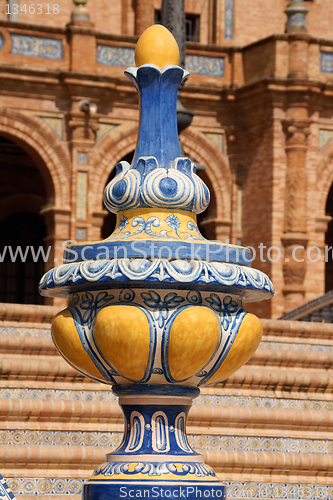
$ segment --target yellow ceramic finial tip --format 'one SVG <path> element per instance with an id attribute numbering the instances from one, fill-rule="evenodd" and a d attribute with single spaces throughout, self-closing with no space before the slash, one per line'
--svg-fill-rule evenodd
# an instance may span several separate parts
<path id="1" fill-rule="evenodd" d="M 137 67 L 139 67 L 145 64 L 153 64 L 159 67 L 160 69 L 168 65 L 179 65 L 179 49 L 176 40 L 168 29 L 161 25 L 156 24 L 146 29 L 140 37 L 137 43 L 135 51 L 135 63 Z"/>

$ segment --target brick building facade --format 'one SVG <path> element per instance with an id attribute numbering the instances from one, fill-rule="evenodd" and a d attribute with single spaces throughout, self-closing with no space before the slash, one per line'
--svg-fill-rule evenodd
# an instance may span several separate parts
<path id="1" fill-rule="evenodd" d="M 325 278 L 325 239 L 330 244 L 332 237 L 328 229 L 333 195 L 329 195 L 333 179 L 332 152 L 333 123 L 332 118 L 333 43 L 330 37 L 330 21 L 333 17 L 333 7 L 329 0 L 306 1 L 308 29 L 285 29 L 287 1 L 256 2 L 255 7 L 244 1 L 220 0 L 214 1 L 190 0 L 186 2 L 188 40 L 186 63 L 191 75 L 182 91 L 183 104 L 196 113 L 192 125 L 180 136 L 184 151 L 205 168 L 201 173 L 213 193 L 211 207 L 200 219 L 200 227 L 206 237 L 255 247 L 257 255 L 254 265 L 271 276 L 277 292 L 274 300 L 252 307 L 261 317 L 277 317 L 332 288 L 329 272 Z M 55 4 L 3 3 L 0 13 L 1 50 L 0 137 L 2 164 L 1 224 L 13 225 L 9 217 L 26 212 L 40 216 L 40 236 L 51 249 L 47 266 L 61 260 L 63 242 L 70 239 L 97 240 L 106 235 L 113 222 L 101 205 L 103 191 L 116 163 L 134 152 L 137 132 L 138 104 L 135 90 L 123 74 L 124 68 L 132 63 L 136 36 L 158 16 L 161 2 L 150 0 L 103 2 L 90 6 L 90 22 L 70 21 L 73 4 L 68 0 Z M 39 297 L 13 299 L 15 269 L 8 265 L 0 274 L 9 277 L 0 294 L 2 302 L 40 302 Z M 90 112 L 81 111 L 84 100 L 93 105 Z M 302 252 L 297 246 L 319 248 Z M 28 240 L 14 238 L 12 242 L 18 244 Z M 17 11 L 16 21 L 9 21 Z M 8 162 L 13 166 L 8 176 Z"/>
<path id="2" fill-rule="evenodd" d="M 109 387 L 86 379 L 58 356 L 50 338 L 50 321 L 61 305 L 59 298 L 52 303 L 43 302 L 36 289 L 40 274 L 62 260 L 63 243 L 69 239 L 93 241 L 109 235 L 114 221 L 102 206 L 103 191 L 118 161 L 131 158 L 136 144 L 139 111 L 136 90 L 124 76 L 125 67 L 131 65 L 137 36 L 159 16 L 161 0 L 91 0 L 74 11 L 72 0 L 58 0 L 58 4 L 40 0 L 39 7 L 30 0 L 0 3 L 0 242 L 1 252 L 6 246 L 50 250 L 47 263 L 34 261 L 31 250 L 24 264 L 10 261 L 9 249 L 0 268 L 0 446 L 1 472 L 19 499 L 79 500 L 82 482 L 119 442 L 122 430 L 122 416 Z M 309 11 L 295 27 L 291 12 L 286 30 L 288 0 L 186 0 L 188 42 L 186 64 L 192 74 L 181 91 L 184 106 L 196 112 L 191 126 L 180 135 L 184 152 L 201 166 L 200 174 L 210 188 L 212 202 L 198 222 L 205 237 L 256 247 L 258 256 L 253 265 L 270 275 L 277 293 L 272 300 L 250 307 L 263 318 L 275 318 L 333 288 L 329 261 L 325 270 L 324 245 L 333 243 L 333 229 L 330 222 L 333 209 L 333 42 L 332 38 L 333 6 L 330 0 L 304 1 Z M 287 499 L 333 498 L 332 485 L 332 325 L 264 319 L 264 339 L 251 361 L 229 379 L 204 390 L 191 411 L 188 428 L 191 444 L 204 453 L 205 459 L 228 486 L 228 498 Z M 319 247 L 321 254 L 317 262 L 310 262 L 296 246 Z M 264 248 L 260 259 L 260 244 L 273 248 L 270 263 Z M 317 249 L 312 249 L 309 257 L 316 261 Z M 292 259 L 295 247 L 297 260 Z"/>

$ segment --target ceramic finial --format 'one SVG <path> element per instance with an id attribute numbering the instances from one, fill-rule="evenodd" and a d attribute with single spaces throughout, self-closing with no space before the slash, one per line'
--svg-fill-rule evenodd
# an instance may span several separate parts
<path id="1" fill-rule="evenodd" d="M 75 7 L 72 12 L 71 17 L 71 24 L 78 24 L 80 25 L 85 24 L 89 24 L 90 26 L 90 17 L 88 9 L 84 6 L 87 4 L 88 0 L 73 0 Z"/>
<path id="2" fill-rule="evenodd" d="M 145 64 L 153 64 L 161 69 L 168 65 L 179 65 L 179 49 L 176 41 L 174 37 L 168 29 L 161 25 L 156 24 L 145 30 L 138 40 L 135 51 L 135 63 L 137 67 L 139 67 Z"/>
<path id="3" fill-rule="evenodd" d="M 288 19 L 286 25 L 286 30 L 285 28 L 286 33 L 307 33 L 307 28 L 306 15 L 309 10 L 304 1 L 305 0 L 290 0 L 288 6 L 285 10 L 286 15 L 287 13 Z"/>

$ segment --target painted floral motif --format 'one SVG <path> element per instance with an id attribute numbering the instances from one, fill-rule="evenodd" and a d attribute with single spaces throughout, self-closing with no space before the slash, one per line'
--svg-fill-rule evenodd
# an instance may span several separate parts
<path id="1" fill-rule="evenodd" d="M 153 291 L 143 292 L 141 295 L 144 301 L 144 304 L 148 307 L 153 308 L 153 315 L 158 324 L 159 328 L 163 328 L 168 318 L 169 314 L 169 309 L 172 308 L 178 307 L 180 303 L 184 302 L 186 300 L 175 293 L 170 293 L 165 296 L 163 301 L 157 292 Z"/>
<path id="2" fill-rule="evenodd" d="M 231 296 L 227 296 L 223 298 L 223 304 L 220 298 L 217 294 L 213 293 L 209 296 L 211 297 L 206 298 L 206 302 L 208 302 L 213 309 L 221 314 L 222 325 L 225 330 L 228 329 L 233 319 L 232 315 L 239 310 L 239 306 L 235 300 L 233 300 Z"/>
<path id="3" fill-rule="evenodd" d="M 108 303 L 115 297 L 112 295 L 110 295 L 106 292 L 100 292 L 95 298 L 91 292 L 86 292 L 82 297 L 83 299 L 79 307 L 84 310 L 83 317 L 83 322 L 88 324 L 89 328 L 91 328 L 91 324 L 95 319 L 98 311 L 102 308 L 108 305 Z"/>
<path id="4" fill-rule="evenodd" d="M 144 233 L 151 238 L 188 239 L 192 239 L 205 241 L 198 229 L 196 224 L 191 221 L 188 221 L 187 228 L 194 233 L 189 233 L 185 231 L 181 231 L 181 235 L 177 230 L 181 227 L 181 223 L 179 219 L 175 214 L 170 214 L 164 221 L 174 232 L 176 236 L 172 235 L 170 230 L 161 230 L 157 233 L 154 229 L 160 227 L 164 222 L 156 216 L 151 216 L 145 221 L 143 217 L 135 217 L 132 222 L 131 227 L 137 229 L 133 232 L 129 230 L 122 232 L 129 223 L 127 217 L 123 215 L 117 227 L 117 232 L 112 234 L 112 240 L 116 237 L 119 239 L 125 239 L 139 234 Z"/>
<path id="5" fill-rule="evenodd" d="M 178 237 L 178 235 L 177 231 L 181 224 L 177 216 L 173 214 L 172 214 L 166 218 L 165 221 L 170 228 L 172 228 L 177 235 Z"/>

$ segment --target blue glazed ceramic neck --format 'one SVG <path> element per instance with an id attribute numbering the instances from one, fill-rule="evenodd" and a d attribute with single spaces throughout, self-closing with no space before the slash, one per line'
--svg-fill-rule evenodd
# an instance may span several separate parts
<path id="1" fill-rule="evenodd" d="M 149 454 L 152 461 L 163 454 L 164 459 L 174 460 L 176 456 L 182 456 L 191 457 L 198 462 L 202 461 L 202 456 L 193 451 L 188 442 L 186 434 L 186 422 L 188 413 L 191 407 L 191 399 L 188 404 L 177 404 L 177 398 L 174 398 L 171 405 L 164 402 L 153 404 L 140 404 L 140 400 L 136 399 L 133 404 L 128 404 L 120 403 L 125 417 L 125 423 L 124 427 L 125 431 L 122 443 L 116 451 L 108 455 L 108 461 L 113 461 L 126 458 L 129 461 L 137 459 L 140 460 L 141 456 Z"/>
<path id="2" fill-rule="evenodd" d="M 153 156 L 157 161 L 159 167 L 168 169 L 173 161 L 181 156 L 178 137 L 176 105 L 177 105 L 177 94 L 179 86 L 189 74 L 187 71 L 177 66 L 166 66 L 161 70 L 155 65 L 147 64 L 137 68 L 129 68 L 124 73 L 133 80 L 139 92 L 140 98 L 140 130 L 136 152 L 134 160 L 132 164 L 132 168 L 137 168 L 138 161 L 140 157 Z"/>

